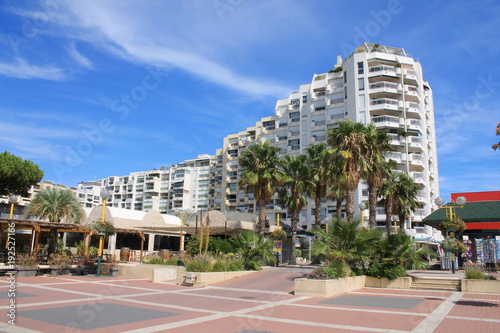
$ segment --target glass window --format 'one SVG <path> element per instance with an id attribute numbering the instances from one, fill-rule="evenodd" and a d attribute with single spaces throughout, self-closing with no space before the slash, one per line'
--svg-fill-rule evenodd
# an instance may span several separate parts
<path id="1" fill-rule="evenodd" d="M 363 62 L 359 62 L 357 63 L 358 67 L 358 74 L 364 74 L 364 64 Z"/>
<path id="2" fill-rule="evenodd" d="M 365 90 L 364 82 L 364 78 L 359 78 L 358 81 L 358 88 L 360 91 Z"/>

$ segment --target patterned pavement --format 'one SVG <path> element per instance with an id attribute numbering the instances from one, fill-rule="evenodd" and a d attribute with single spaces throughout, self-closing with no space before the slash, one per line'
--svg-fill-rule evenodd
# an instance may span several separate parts
<path id="1" fill-rule="evenodd" d="M 79 276 L 16 278 L 16 326 L 8 324 L 9 303 L 12 298 L 8 296 L 10 286 L 5 276 L 0 279 L 0 332 L 84 332 L 88 333 L 109 332 L 191 332 L 216 333 L 309 332 L 382 332 L 401 333 L 405 332 L 440 333 L 500 332 L 500 295 L 446 292 L 366 288 L 329 298 L 293 296 L 293 279 L 302 276 L 307 270 L 280 268 L 265 270 L 203 288 L 197 288 L 178 286 L 173 283 L 153 283 L 143 279 Z"/>

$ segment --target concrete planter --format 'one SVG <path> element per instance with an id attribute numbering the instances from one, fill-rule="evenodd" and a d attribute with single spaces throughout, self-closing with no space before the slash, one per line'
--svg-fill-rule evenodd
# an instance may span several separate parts
<path id="1" fill-rule="evenodd" d="M 411 277 L 400 277 L 393 280 L 390 280 L 386 278 L 378 278 L 367 276 L 366 277 L 365 287 L 385 288 L 402 289 L 410 289 L 411 285 L 412 279 Z"/>
<path id="2" fill-rule="evenodd" d="M 365 286 L 365 276 L 356 276 L 354 277 L 350 277 L 338 279 L 321 280 L 302 278 L 294 279 L 294 295 L 301 296 L 328 297 L 362 288 Z"/>
<path id="3" fill-rule="evenodd" d="M 50 269 L 51 275 L 69 275 L 70 273 L 70 267 L 63 267 L 59 265 L 50 265 Z"/>
<path id="4" fill-rule="evenodd" d="M 461 292 L 486 293 L 495 294 L 500 294 L 500 280 L 491 280 L 469 279 L 461 279 Z"/>
<path id="5" fill-rule="evenodd" d="M 202 287 L 219 282 L 235 278 L 256 272 L 257 271 L 232 271 L 230 272 L 186 272 L 184 279 L 182 283 L 188 285 L 195 287 Z"/>
<path id="6" fill-rule="evenodd" d="M 38 266 L 30 266 L 26 267 L 20 266 L 16 266 L 14 270 L 16 271 L 16 276 L 19 277 L 32 277 L 36 276 L 37 273 L 39 268 Z"/>

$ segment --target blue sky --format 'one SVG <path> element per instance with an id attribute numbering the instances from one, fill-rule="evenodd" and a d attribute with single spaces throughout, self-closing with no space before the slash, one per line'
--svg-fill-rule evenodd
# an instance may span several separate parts
<path id="1" fill-rule="evenodd" d="M 262 117 L 272 115 L 277 99 L 285 98 L 301 84 L 309 83 L 314 73 L 323 73 L 333 68 L 337 55 L 347 56 L 364 41 L 405 49 L 422 63 L 425 78 L 433 88 L 438 138 L 440 193 L 446 200 L 451 192 L 500 190 L 499 164 L 500 153 L 492 150 L 490 145 L 499 141 L 494 129 L 500 120 L 500 31 L 498 24 L 500 5 L 499 1 L 322 1 L 246 0 L 84 1 L 50 0 L 46 1 L 3 1 L 0 7 L 0 149 L 33 161 L 45 171 L 44 180 L 75 186 L 78 182 L 156 168 L 189 159 L 203 153 L 214 154 L 225 136 L 246 129 Z"/>

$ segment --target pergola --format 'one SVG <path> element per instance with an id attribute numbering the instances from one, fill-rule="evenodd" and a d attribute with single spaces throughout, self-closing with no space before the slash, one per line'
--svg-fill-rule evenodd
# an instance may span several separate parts
<path id="1" fill-rule="evenodd" d="M 15 224 L 15 229 L 20 230 L 27 230 L 31 231 L 31 236 L 30 249 L 31 253 L 39 247 L 39 239 L 41 232 L 49 232 L 54 229 L 58 232 L 76 232 L 83 233 L 87 236 L 91 234 L 91 230 L 84 226 L 78 224 L 62 223 L 35 220 L 25 219 L 18 219 L 0 218 L 0 237 L 3 237 L 4 230 L 8 229 L 11 224 Z"/>

